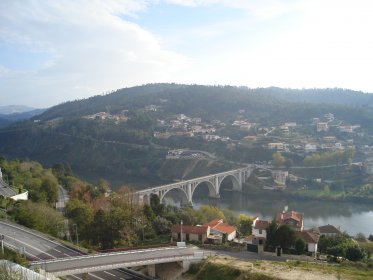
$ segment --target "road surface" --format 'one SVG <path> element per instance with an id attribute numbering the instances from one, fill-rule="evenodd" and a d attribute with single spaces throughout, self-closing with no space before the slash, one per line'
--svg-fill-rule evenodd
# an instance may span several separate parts
<path id="1" fill-rule="evenodd" d="M 56 242 L 39 233 L 15 224 L 10 223 L 8 222 L 0 221 L 0 234 L 4 235 L 4 245 L 15 250 L 24 252 L 28 259 L 35 261 L 48 260 L 82 255 L 82 253 Z M 123 270 L 115 269 L 117 270 L 108 270 L 100 272 L 89 273 L 88 278 L 90 280 L 117 280 L 130 279 L 134 280 L 143 279 L 135 276 L 131 276 Z M 64 278 L 76 280 L 82 279 L 81 275 L 71 275 Z"/>

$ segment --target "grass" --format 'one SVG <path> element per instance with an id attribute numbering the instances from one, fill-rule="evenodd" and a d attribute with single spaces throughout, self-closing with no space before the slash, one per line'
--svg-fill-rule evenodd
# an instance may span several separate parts
<path id="1" fill-rule="evenodd" d="M 289 268 L 294 268 L 296 267 L 311 271 L 316 270 L 321 271 L 325 273 L 337 275 L 344 276 L 348 277 L 349 279 L 360 280 L 368 280 L 373 279 L 373 269 L 368 267 L 365 263 L 357 263 L 347 262 L 340 264 L 323 264 L 311 263 L 299 261 L 290 261 L 286 263 L 280 263 L 278 264 L 286 266 Z"/>

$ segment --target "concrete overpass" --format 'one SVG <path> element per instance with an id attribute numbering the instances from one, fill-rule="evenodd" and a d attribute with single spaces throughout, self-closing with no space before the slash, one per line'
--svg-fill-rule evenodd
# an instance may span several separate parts
<path id="1" fill-rule="evenodd" d="M 220 187 L 222 183 L 226 178 L 232 181 L 233 186 L 233 190 L 237 191 L 241 191 L 243 185 L 251 174 L 254 169 L 255 169 L 255 165 L 248 165 L 247 167 L 209 175 L 201 177 L 169 184 L 146 189 L 136 192 L 135 195 L 139 203 L 149 203 L 151 195 L 157 195 L 162 203 L 163 199 L 168 192 L 175 189 L 180 191 L 189 205 L 193 205 L 193 200 L 192 200 L 194 192 L 200 184 L 205 183 L 207 184 L 209 191 L 209 197 L 214 198 L 220 198 Z"/>
<path id="2" fill-rule="evenodd" d="M 50 260 L 38 261 L 30 263 L 32 268 L 39 268 L 56 276 L 63 276 L 75 274 L 83 274 L 100 271 L 126 267 L 147 266 L 151 276 L 156 276 L 155 265 L 157 264 L 178 262 L 181 268 L 187 269 L 192 261 L 200 261 L 203 257 L 203 252 L 196 249 L 183 247 L 167 247 L 150 249 L 136 250 L 121 252 L 98 254 L 70 257 Z"/>

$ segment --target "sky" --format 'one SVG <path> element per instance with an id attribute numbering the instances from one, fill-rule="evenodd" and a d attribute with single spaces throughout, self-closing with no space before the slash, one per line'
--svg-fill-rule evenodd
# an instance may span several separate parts
<path id="1" fill-rule="evenodd" d="M 26 105 L 38 108 L 44 108 L 64 102 L 107 93 L 117 89 L 150 83 L 169 82 L 191 84 L 248 86 L 252 88 L 274 86 L 290 88 L 345 88 L 373 93 L 373 80 L 370 75 L 373 68 L 373 1 L 369 0 L 101 0 L 0 0 L 0 105 Z"/>

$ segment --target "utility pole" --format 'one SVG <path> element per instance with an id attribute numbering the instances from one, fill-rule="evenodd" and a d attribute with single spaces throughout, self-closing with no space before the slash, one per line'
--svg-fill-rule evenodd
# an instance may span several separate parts
<path id="1" fill-rule="evenodd" d="M 77 224 L 76 223 L 72 225 L 75 226 L 76 240 L 76 242 L 79 249 L 79 242 L 78 235 Z"/>
<path id="2" fill-rule="evenodd" d="M 180 237 L 180 241 L 183 242 L 183 232 L 182 229 L 183 223 L 182 219 L 180 223 L 181 227 L 181 232 Z"/>
<path id="3" fill-rule="evenodd" d="M 2 253 L 4 256 L 4 235 L 1 234 L 0 236 L 1 244 Z"/>

